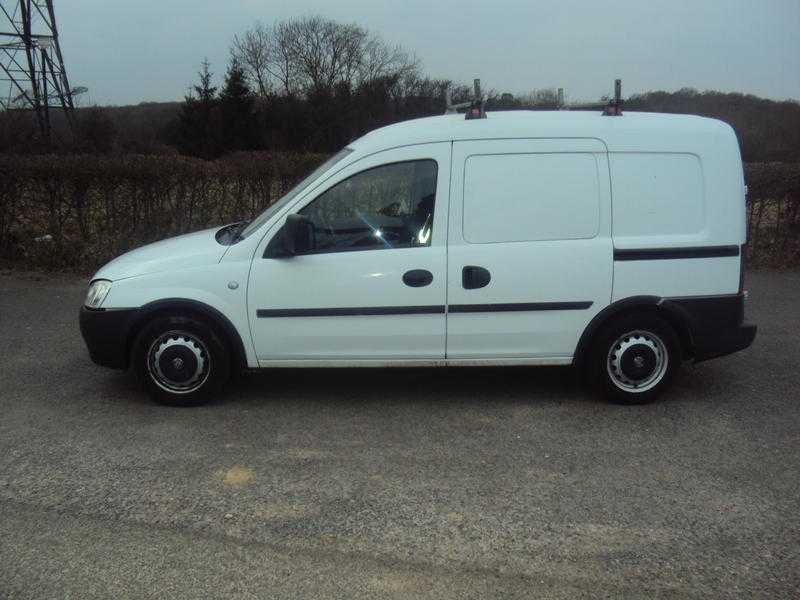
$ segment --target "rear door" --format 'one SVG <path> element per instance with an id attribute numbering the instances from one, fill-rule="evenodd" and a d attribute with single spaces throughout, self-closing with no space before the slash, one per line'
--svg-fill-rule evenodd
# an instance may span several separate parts
<path id="1" fill-rule="evenodd" d="M 613 254 L 610 217 L 611 197 L 606 147 L 601 141 L 592 139 L 533 139 L 455 142 L 453 147 L 451 205 L 449 224 L 447 350 L 447 359 L 537 359 L 554 364 L 570 362 L 581 333 L 593 316 L 611 301 Z"/>

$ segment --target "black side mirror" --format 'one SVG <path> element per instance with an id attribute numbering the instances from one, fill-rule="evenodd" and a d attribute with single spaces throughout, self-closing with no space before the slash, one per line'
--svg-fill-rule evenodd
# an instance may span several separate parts
<path id="1" fill-rule="evenodd" d="M 283 228 L 283 244 L 286 251 L 289 256 L 310 253 L 314 248 L 314 230 L 313 223 L 305 216 L 298 214 L 291 214 L 287 216 L 285 224 Z"/>

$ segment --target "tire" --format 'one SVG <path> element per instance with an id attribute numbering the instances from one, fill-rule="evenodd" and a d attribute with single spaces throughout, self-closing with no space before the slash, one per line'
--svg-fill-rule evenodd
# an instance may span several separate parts
<path id="1" fill-rule="evenodd" d="M 153 400 L 161 404 L 172 406 L 195 406 L 213 401 L 231 375 L 230 353 L 222 338 L 209 323 L 193 316 L 174 315 L 157 317 L 143 328 L 137 337 L 132 350 L 132 364 L 137 377 Z"/>
<path id="2" fill-rule="evenodd" d="M 592 352 L 587 365 L 590 371 L 588 376 L 605 398 L 614 403 L 629 405 L 651 403 L 669 386 L 682 360 L 679 338 L 668 322 L 655 314 L 637 313 L 617 318 L 601 329 L 592 348 Z"/>

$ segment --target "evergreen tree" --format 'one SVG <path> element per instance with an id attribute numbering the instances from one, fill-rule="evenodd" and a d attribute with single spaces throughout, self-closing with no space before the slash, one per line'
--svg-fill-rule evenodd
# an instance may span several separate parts
<path id="1" fill-rule="evenodd" d="M 179 117 L 177 137 L 177 143 L 182 153 L 208 159 L 217 157 L 220 152 L 219 142 L 215 122 L 215 110 L 219 101 L 217 97 L 217 88 L 211 85 L 213 75 L 210 70 L 210 63 L 205 59 L 202 63 L 201 70 L 198 74 L 200 79 L 199 84 L 193 86 L 193 92 L 186 96 Z"/>
<path id="2" fill-rule="evenodd" d="M 231 61 L 226 74 L 224 86 L 219 96 L 221 128 L 220 136 L 223 149 L 227 152 L 241 150 L 251 150 L 256 148 L 258 144 L 258 124 L 254 110 L 255 97 L 247 82 L 246 75 L 240 63 L 234 57 Z"/>

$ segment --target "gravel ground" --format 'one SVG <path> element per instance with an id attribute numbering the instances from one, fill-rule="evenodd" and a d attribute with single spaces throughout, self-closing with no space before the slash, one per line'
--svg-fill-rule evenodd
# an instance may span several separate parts
<path id="1" fill-rule="evenodd" d="M 127 374 L 99 368 L 89 361 L 76 324 L 85 282 L 68 277 L 4 272 L 0 279 L 0 598 L 322 598 L 663 597 L 732 598 L 800 597 L 800 273 L 751 273 L 748 318 L 761 327 L 751 350 L 685 369 L 664 401 L 645 407 L 617 407 L 590 398 L 575 385 L 571 369 L 367 370 L 278 371 L 246 376 L 218 403 L 190 410 L 153 406 Z"/>

